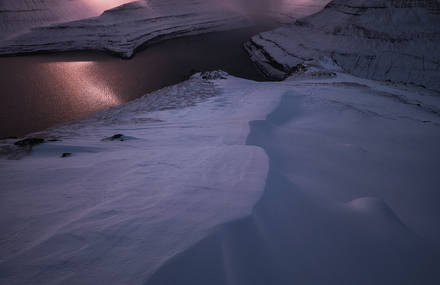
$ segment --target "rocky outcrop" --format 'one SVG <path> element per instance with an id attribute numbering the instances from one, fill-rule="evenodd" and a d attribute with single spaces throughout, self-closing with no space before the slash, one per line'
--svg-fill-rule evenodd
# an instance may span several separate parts
<path id="1" fill-rule="evenodd" d="M 308 63 L 325 58 L 330 58 L 342 69 L 357 76 L 378 80 L 387 80 L 415 84 L 425 86 L 435 90 L 440 90 L 440 16 L 440 4 L 435 0 L 420 1 L 351 0 L 335 0 L 330 3 L 320 12 L 297 21 L 290 25 L 254 36 L 245 46 L 251 57 L 266 75 L 280 79 L 285 78 L 300 64 Z"/>

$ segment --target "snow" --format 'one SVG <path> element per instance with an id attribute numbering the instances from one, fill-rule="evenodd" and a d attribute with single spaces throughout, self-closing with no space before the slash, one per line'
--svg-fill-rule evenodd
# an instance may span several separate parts
<path id="1" fill-rule="evenodd" d="M 105 10 L 131 1 L 125 0 L 111 0 L 109 1 L 97 0 L 90 1 L 84 0 L 3 0 L 0 3 L 0 39 L 9 38 L 20 33 L 27 32 L 31 27 L 42 26 L 59 22 L 66 22 L 94 16 L 97 16 Z"/>
<path id="2" fill-rule="evenodd" d="M 218 224 L 250 214 L 253 206 L 263 191 L 267 168 L 267 158 L 260 148 L 245 145 L 249 119 L 258 119 L 270 105 L 263 105 L 253 100 L 252 93 L 237 97 L 221 95 L 220 87 L 196 77 L 190 81 L 157 92 L 146 97 L 102 113 L 85 121 L 52 130 L 45 136 L 61 138 L 60 142 L 49 142 L 34 148 L 31 155 L 18 160 L 2 160 L 0 168 L 1 194 L 0 210 L 1 244 L 0 283 L 23 283 L 44 284 L 68 282 L 78 284 L 103 283 L 108 284 L 139 283 L 166 259 L 187 247 L 207 234 Z M 124 133 L 124 141 L 101 140 L 117 133 Z M 72 153 L 72 157 L 60 158 L 61 153 Z"/>
<path id="3" fill-rule="evenodd" d="M 321 12 L 281 28 L 255 36 L 245 45 L 252 58 L 267 75 L 285 79 L 280 82 L 258 82 L 237 78 L 220 71 L 196 74 L 186 81 L 154 92 L 134 101 L 99 113 L 87 119 L 29 135 L 44 138 L 46 142 L 32 147 L 15 145 L 15 138 L 0 141 L 0 284 L 379 284 L 440 284 L 439 174 L 440 138 L 439 22 L 438 1 L 360 1 L 334 0 Z M 107 50 L 128 57 L 141 45 L 155 39 L 249 24 L 240 14 L 187 0 L 188 11 L 169 0 L 131 3 L 106 12 L 100 17 L 36 29 L 0 47 L 1 52 L 83 49 Z M 64 40 L 73 34 L 78 35 L 73 42 Z"/>
<path id="4" fill-rule="evenodd" d="M 252 24 L 249 19 L 224 5 L 213 0 L 198 1 L 194 0 L 151 0 L 147 1 L 135 1 L 106 11 L 100 16 L 76 21 L 35 28 L 31 32 L 14 37 L 0 44 L 0 54 L 11 54 L 56 51 L 91 50 L 106 51 L 124 57 L 131 57 L 137 48 L 151 43 L 181 36 L 246 27 Z"/>
<path id="5" fill-rule="evenodd" d="M 104 2 L 108 6 L 130 1 L 115 1 L 107 2 L 99 1 L 85 2 L 80 5 L 80 0 L 65 2 L 50 3 L 25 0 L 16 3 L 9 0 L 2 4 L 7 6 L 16 5 L 20 10 L 13 9 L 12 16 L 0 17 L 0 39 L 7 39 L 0 43 L 0 55 L 45 52 L 87 50 L 105 51 L 123 57 L 131 57 L 137 49 L 152 43 L 176 37 L 241 28 L 259 24 L 264 17 L 263 23 L 268 20 L 273 26 L 273 22 L 288 23 L 299 17 L 309 15 L 321 9 L 329 0 L 322 0 L 311 1 L 305 0 L 260 0 L 256 1 L 240 0 L 146 0 L 134 1 L 106 11 L 98 17 L 90 18 L 97 8 L 103 8 Z M 26 33 L 17 34 L 31 27 L 34 28 Z M 26 16 L 22 14 L 21 9 L 27 9 Z M 82 12 L 74 12 L 80 8 Z"/>
<path id="6" fill-rule="evenodd" d="M 47 130 L 34 136 L 61 139 L 34 146 L 30 154 L 13 144 L 12 139 L 2 141 L 3 158 L 0 162 L 0 257 L 0 284 L 295 284 L 439 284 L 440 231 L 437 225 L 440 212 L 438 206 L 440 122 L 440 98 L 436 92 L 422 88 L 362 79 L 337 71 L 328 71 L 316 66 L 280 82 L 257 82 L 236 78 L 221 72 L 198 74 L 183 83 L 163 89 L 126 104 L 107 110 L 85 120 Z M 72 153 L 71 157 L 61 158 L 61 153 Z M 121 138 L 110 139 L 114 134 L 124 134 Z"/>
<path id="7" fill-rule="evenodd" d="M 286 89 L 277 108 L 263 120 L 252 121 L 248 144 L 260 146 L 267 152 L 270 165 L 263 196 L 256 205 L 251 216 L 222 225 L 217 231 L 168 261 L 144 284 L 436 284 L 440 281 L 438 248 L 439 234 L 436 224 L 439 216 L 437 187 L 440 181 L 436 173 L 438 168 L 439 116 L 416 106 L 406 104 L 393 97 L 421 95 L 419 99 L 434 96 L 438 106 L 438 94 L 360 79 L 342 74 L 324 80 L 321 72 L 308 75 L 317 80 L 303 78 L 281 83 Z M 427 125 L 420 120 L 426 116 L 434 119 Z M 424 239 L 429 236 L 436 246 Z"/>
<path id="8" fill-rule="evenodd" d="M 243 14 L 256 18 L 262 18 L 271 19 L 281 23 L 290 23 L 296 19 L 315 13 L 321 10 L 330 0 L 223 0 L 224 3 L 230 7 Z"/>
<path id="9" fill-rule="evenodd" d="M 345 71 L 357 76 L 379 80 L 390 80 L 396 82 L 410 83 L 426 86 L 435 90 L 440 90 L 440 60 L 438 51 L 440 47 L 440 5 L 437 0 L 425 1 L 360 1 L 334 0 L 318 13 L 299 20 L 290 25 L 256 35 L 247 43 L 246 47 L 252 58 L 267 75 L 278 78 L 284 78 L 300 64 L 305 64 L 318 60 L 323 57 L 329 57 L 334 61 Z"/>

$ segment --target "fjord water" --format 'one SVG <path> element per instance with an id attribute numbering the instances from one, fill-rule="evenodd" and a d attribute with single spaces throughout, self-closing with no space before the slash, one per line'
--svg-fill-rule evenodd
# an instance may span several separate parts
<path id="1" fill-rule="evenodd" d="M 132 100 L 157 89 L 180 82 L 196 71 L 216 70 L 221 69 L 233 75 L 254 80 L 265 80 L 248 57 L 243 48 L 243 43 L 257 33 L 274 28 L 285 20 L 289 22 L 293 19 L 309 15 L 321 9 L 330 0 L 222 0 L 224 4 L 255 19 L 260 24 L 256 27 L 224 32 L 218 32 L 170 40 L 149 46 L 130 60 L 124 60 L 101 53 L 83 52 L 74 52 L 45 55 L 35 55 L 8 57 L 0 57 L 0 137 L 20 136 L 73 120 L 80 119 L 99 111 Z M 94 16 L 109 8 L 128 2 L 130 0 L 94 1 L 81 1 L 87 4 L 87 13 Z M 84 11 L 75 16 L 85 17 Z"/>
<path id="2" fill-rule="evenodd" d="M 264 26 L 233 31 L 213 33 L 175 39 L 149 46 L 128 61 L 100 53 L 80 52 L 49 55 L 39 55 L 8 57 L 0 57 L 0 137 L 19 136 L 32 132 L 39 131 L 55 125 L 82 118 L 101 110 L 127 102 L 154 90 L 180 82 L 196 71 L 221 69 L 233 75 L 256 80 L 264 79 L 251 62 L 242 47 L 242 43 L 253 35 L 266 29 Z"/>

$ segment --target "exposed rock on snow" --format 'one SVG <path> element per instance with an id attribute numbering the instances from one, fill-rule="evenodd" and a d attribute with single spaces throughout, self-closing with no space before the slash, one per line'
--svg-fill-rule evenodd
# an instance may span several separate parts
<path id="1" fill-rule="evenodd" d="M 125 57 L 131 57 L 136 49 L 143 45 L 157 41 L 182 36 L 244 27 L 250 25 L 250 21 L 231 9 L 214 0 L 146 0 L 129 3 L 106 11 L 98 17 L 44 27 L 35 28 L 30 32 L 11 39 L 0 44 L 0 54 L 7 54 L 78 50 L 92 50 L 107 51 Z"/>
<path id="2" fill-rule="evenodd" d="M 321 12 L 297 21 L 293 24 L 269 32 L 265 32 L 255 36 L 245 45 L 252 58 L 267 75 L 278 78 L 284 78 L 293 71 L 298 64 L 329 57 L 344 70 L 357 76 L 380 80 L 388 80 L 422 85 L 433 89 L 440 90 L 440 25 L 440 5 L 437 0 L 417 1 L 354 0 L 334 0 L 325 7 Z"/>
<path id="3" fill-rule="evenodd" d="M 20 160 L 0 160 L 0 283 L 5 284 L 341 284 L 439 284 L 440 215 L 439 200 L 440 115 L 430 110 L 440 110 L 440 99 L 435 92 L 412 86 L 401 86 L 358 78 L 335 71 L 331 72 L 315 69 L 283 82 L 256 82 L 235 78 L 220 72 L 197 74 L 186 82 L 163 89 L 124 105 L 107 110 L 87 119 L 41 133 L 39 137 L 57 137 L 63 140 L 35 146 L 32 153 Z M 101 140 L 115 134 L 123 134 L 124 142 Z M 73 153 L 67 160 L 59 157 L 64 153 Z M 14 140 L 5 140 L 2 144 L 13 144 Z"/>
<path id="4" fill-rule="evenodd" d="M 15 142 L 14 145 L 21 147 L 25 147 L 30 146 L 30 147 L 44 143 L 45 140 L 41 138 L 26 138 L 28 139 L 20 140 Z"/>

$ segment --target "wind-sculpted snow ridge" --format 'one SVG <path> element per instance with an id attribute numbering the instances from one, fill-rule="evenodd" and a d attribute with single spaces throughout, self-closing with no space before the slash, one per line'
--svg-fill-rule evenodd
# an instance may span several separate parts
<path id="1" fill-rule="evenodd" d="M 0 54 L 14 54 L 57 51 L 88 50 L 106 51 L 124 57 L 131 57 L 137 48 L 143 45 L 166 39 L 215 31 L 225 30 L 249 26 L 251 21 L 213 0 L 202 1 L 190 0 L 151 0 L 149 1 L 138 1 L 126 4 L 106 11 L 99 17 L 43 27 L 35 28 L 30 32 L 11 39 L 0 44 Z"/>
<path id="2" fill-rule="evenodd" d="M 435 92 L 418 87 L 396 85 L 358 78 L 341 73 L 312 68 L 282 82 L 256 82 L 232 77 L 222 72 L 195 74 L 190 80 L 163 89 L 126 104 L 102 112 L 88 119 L 29 136 L 39 143 L 27 149 L 24 141 L 0 140 L 3 157 L 0 161 L 0 284 L 341 284 L 439 284 L 439 186 L 440 99 Z M 26 152 L 19 157 L 15 155 L 20 149 Z"/>
<path id="3" fill-rule="evenodd" d="M 436 205 L 440 195 L 435 193 L 439 180 L 435 173 L 439 165 L 431 155 L 437 158 L 440 153 L 435 145 L 440 142 L 439 115 L 399 100 L 403 98 L 433 103 L 439 108 L 439 98 L 433 94 L 416 88 L 410 89 L 359 79 L 345 75 L 316 70 L 292 81 L 283 82 L 286 89 L 277 108 L 263 120 L 253 121 L 247 143 L 263 147 L 268 156 L 270 166 L 264 193 L 250 216 L 223 225 L 195 245 L 171 258 L 144 285 L 185 284 L 239 284 L 243 285 L 284 284 L 376 284 L 380 285 L 399 284 L 438 284 L 440 280 L 439 231 L 436 226 L 440 213 Z M 426 237 L 432 234 L 436 247 L 421 238 L 419 234 Z M 418 227 L 422 225 L 428 227 L 423 230 Z"/>
<path id="4" fill-rule="evenodd" d="M 100 113 L 88 119 L 32 136 L 43 136 L 46 142 L 27 150 L 27 155 L 18 160 L 16 156 L 5 159 L 15 151 L 13 141 L 1 141 L 4 156 L 0 161 L 0 284 L 142 284 L 160 264 L 204 237 L 217 225 L 249 214 L 263 191 L 268 165 L 264 151 L 258 147 L 245 145 L 250 120 L 260 119 L 276 105 L 276 98 L 255 98 L 254 85 L 247 93 L 246 81 L 232 78 L 223 72 L 196 74 L 189 81 L 163 89 L 124 105 Z M 222 80 L 244 88 L 231 93 L 223 91 Z"/>
<path id="5" fill-rule="evenodd" d="M 440 91 L 440 11 L 440 4 L 436 0 L 416 1 L 352 0 L 333 0 L 321 12 L 297 21 L 293 24 L 254 36 L 245 46 L 252 58 L 269 77 L 284 78 L 302 64 L 325 57 L 330 57 L 344 70 L 357 76 L 379 80 L 387 80 L 421 85 Z"/>

